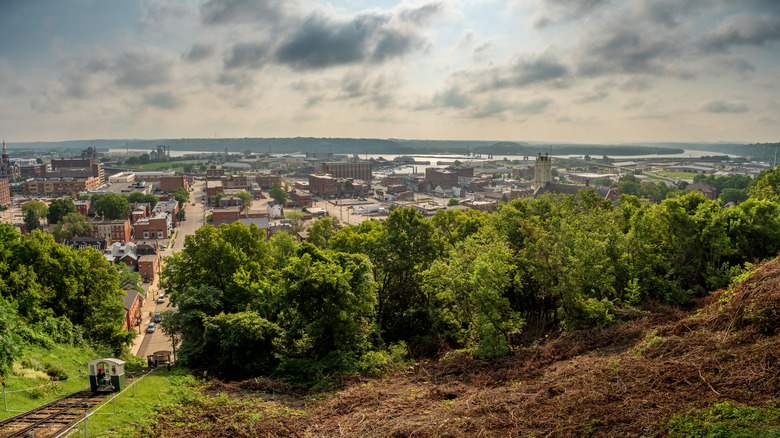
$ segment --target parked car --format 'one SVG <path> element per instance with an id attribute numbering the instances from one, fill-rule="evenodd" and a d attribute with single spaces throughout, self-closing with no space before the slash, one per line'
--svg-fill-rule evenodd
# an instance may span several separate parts
<path id="1" fill-rule="evenodd" d="M 157 299 L 157 303 L 161 304 L 165 302 L 165 294 L 160 294 Z"/>
<path id="2" fill-rule="evenodd" d="M 161 322 L 161 314 L 160 312 L 156 312 L 154 315 L 153 320 L 154 323 L 158 323 Z"/>
<path id="3" fill-rule="evenodd" d="M 150 322 L 146 330 L 146 333 L 153 333 L 155 330 L 156 326 L 154 322 Z"/>

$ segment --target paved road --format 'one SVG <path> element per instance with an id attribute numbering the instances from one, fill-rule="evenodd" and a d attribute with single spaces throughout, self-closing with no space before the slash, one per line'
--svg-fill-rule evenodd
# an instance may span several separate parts
<path id="1" fill-rule="evenodd" d="M 146 300 L 142 309 L 142 317 L 141 332 L 135 341 L 133 351 L 138 357 L 144 357 L 157 351 L 165 350 L 172 351 L 172 341 L 158 327 L 153 333 L 147 334 L 145 330 L 155 313 L 175 309 L 166 297 L 163 303 L 157 303 L 158 296 L 162 292 L 157 280 L 149 285 Z M 161 253 L 163 257 L 168 256 L 183 249 L 186 235 L 194 234 L 197 229 L 204 224 L 207 207 L 203 204 L 201 200 L 205 194 L 205 182 L 197 181 L 193 186 L 193 191 L 190 192 L 190 199 L 185 207 L 186 215 L 186 220 L 180 223 L 174 233 L 174 238 Z"/>

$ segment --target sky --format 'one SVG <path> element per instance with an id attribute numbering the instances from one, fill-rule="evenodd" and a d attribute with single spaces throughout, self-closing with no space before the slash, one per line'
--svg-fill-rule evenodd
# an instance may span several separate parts
<path id="1" fill-rule="evenodd" d="M 639 142 L 780 142 L 780 0 L 421 0 L 397 1 L 331 0 L 0 0 L 0 137 L 8 142 L 79 140 L 103 138 L 129 139 L 271 137 L 335 137 L 600 143 Z"/>

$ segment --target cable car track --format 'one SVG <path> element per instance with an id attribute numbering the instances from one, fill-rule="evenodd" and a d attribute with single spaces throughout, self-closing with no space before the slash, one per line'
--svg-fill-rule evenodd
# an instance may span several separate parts
<path id="1" fill-rule="evenodd" d="M 94 393 L 89 388 L 85 389 L 63 397 L 18 415 L 0 421 L 0 438 L 23 438 L 28 434 L 37 438 L 57 437 L 71 428 L 92 410 L 96 409 L 105 401 L 115 394 L 109 393 Z M 128 377 L 133 378 L 144 373 L 147 369 L 143 369 L 128 373 Z"/>

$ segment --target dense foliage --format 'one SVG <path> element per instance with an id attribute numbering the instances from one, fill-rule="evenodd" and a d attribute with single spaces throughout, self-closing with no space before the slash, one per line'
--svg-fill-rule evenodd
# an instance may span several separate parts
<path id="1" fill-rule="evenodd" d="M 0 224 L 0 346 L 0 375 L 5 373 L 20 352 L 19 346 L 26 344 L 50 345 L 54 342 L 76 344 L 84 340 L 109 348 L 118 354 L 130 343 L 135 333 L 123 331 L 122 323 L 124 315 L 120 275 L 116 268 L 110 265 L 100 252 L 91 248 L 74 250 L 55 242 L 52 235 L 37 231 L 21 236 L 10 224 Z"/>
<path id="2" fill-rule="evenodd" d="M 728 209 L 696 192 L 677 194 L 658 203 L 641 202 L 636 196 L 622 195 L 618 203 L 601 200 L 593 191 L 583 189 L 577 197 L 547 196 L 503 204 L 496 213 L 442 209 L 428 220 L 414 209 L 398 208 L 384 221 L 370 221 L 336 230 L 330 217 L 314 223 L 306 243 L 299 243 L 283 234 L 266 243 L 264 231 L 239 224 L 204 227 L 185 240 L 185 249 L 172 257 L 162 275 L 178 311 L 169 319 L 169 330 L 182 337 L 181 359 L 194 366 L 217 365 L 243 374 L 276 373 L 307 380 L 331 372 L 355 371 L 378 352 L 385 352 L 392 343 L 404 342 L 419 353 L 435 339 L 483 358 L 502 357 L 526 339 L 523 331 L 607 325 L 649 300 L 680 304 L 711 289 L 723 287 L 748 264 L 777 255 L 780 248 L 780 205 L 770 200 L 752 198 Z"/>

